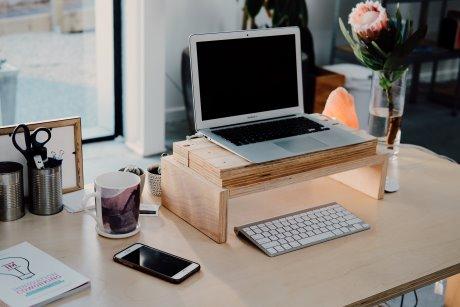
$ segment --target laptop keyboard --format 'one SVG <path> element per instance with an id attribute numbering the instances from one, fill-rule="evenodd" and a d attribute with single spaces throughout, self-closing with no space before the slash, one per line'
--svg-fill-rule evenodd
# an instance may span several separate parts
<path id="1" fill-rule="evenodd" d="M 304 117 L 297 117 L 295 118 L 291 118 L 242 126 L 222 129 L 218 130 L 213 130 L 213 132 L 234 144 L 238 146 L 267 141 L 305 134 L 313 133 L 330 129 Z"/>

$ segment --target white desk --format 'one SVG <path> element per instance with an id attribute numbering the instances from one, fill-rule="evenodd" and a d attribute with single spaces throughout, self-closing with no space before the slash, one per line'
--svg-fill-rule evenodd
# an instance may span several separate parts
<path id="1" fill-rule="evenodd" d="M 141 233 L 127 240 L 111 240 L 96 235 L 93 220 L 89 216 L 64 212 L 54 216 L 44 217 L 29 214 L 17 221 L 0 224 L 0 250 L 23 241 L 28 241 L 91 279 L 91 289 L 57 302 L 77 306 L 133 306 L 137 305 L 174 306 L 335 306 L 356 303 L 364 304 L 382 301 L 460 272 L 460 166 L 413 149 L 402 149 L 400 156 L 401 190 L 393 194 L 386 194 L 384 200 L 378 201 L 332 180 L 322 179 L 270 191 L 232 199 L 229 208 L 229 235 L 227 243 L 217 244 L 164 208 L 160 212 L 160 217 L 141 217 L 142 228 Z M 332 201 L 337 201 L 369 223 L 373 229 L 273 258 L 266 256 L 256 248 L 237 238 L 232 231 L 234 226 Z M 174 285 L 114 263 L 111 257 L 118 251 L 135 242 L 140 242 L 200 262 L 202 270 L 180 285 Z"/>

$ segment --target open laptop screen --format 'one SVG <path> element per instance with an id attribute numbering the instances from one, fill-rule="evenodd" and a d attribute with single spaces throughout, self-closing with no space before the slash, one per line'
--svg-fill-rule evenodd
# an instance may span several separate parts
<path id="1" fill-rule="evenodd" d="M 293 34 L 264 37 L 258 37 L 213 41 L 197 42 L 197 53 L 202 120 L 208 120 L 260 112 L 294 107 L 298 106 L 298 92 L 295 35 Z"/>

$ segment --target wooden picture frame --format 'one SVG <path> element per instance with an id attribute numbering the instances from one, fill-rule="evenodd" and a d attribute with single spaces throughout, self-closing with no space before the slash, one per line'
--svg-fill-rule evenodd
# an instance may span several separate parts
<path id="1" fill-rule="evenodd" d="M 64 158 L 62 166 L 63 172 L 63 194 L 79 190 L 84 189 L 83 164 L 82 145 L 81 117 L 72 117 L 39 122 L 26 123 L 31 132 L 40 127 L 45 127 L 51 130 L 52 137 L 50 141 L 44 146 L 48 148 L 48 155 L 53 151 L 59 154 L 60 147 L 65 146 L 64 151 Z M 16 125 L 0 127 L 0 161 L 12 161 L 21 163 L 24 167 L 24 174 L 25 194 L 28 195 L 28 191 L 27 168 L 25 159 L 21 153 L 12 145 L 12 135 Z M 17 141 L 23 142 L 23 137 L 18 136 Z M 20 143 L 23 147 L 24 143 Z"/>

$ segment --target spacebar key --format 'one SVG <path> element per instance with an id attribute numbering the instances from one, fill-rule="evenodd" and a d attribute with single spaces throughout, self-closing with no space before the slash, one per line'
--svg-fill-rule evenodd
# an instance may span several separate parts
<path id="1" fill-rule="evenodd" d="M 312 243 L 318 243 L 322 240 L 328 239 L 329 238 L 334 237 L 334 234 L 331 232 L 326 232 L 317 235 L 301 239 L 297 241 L 302 245 L 308 245 Z"/>

